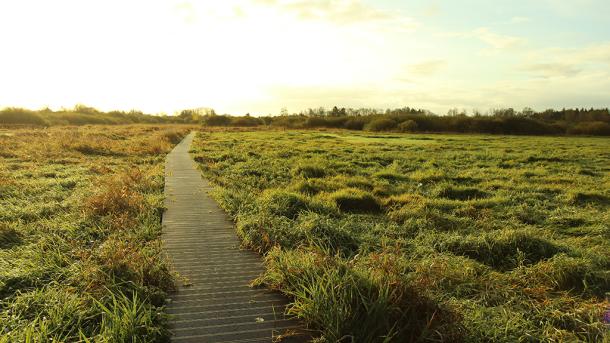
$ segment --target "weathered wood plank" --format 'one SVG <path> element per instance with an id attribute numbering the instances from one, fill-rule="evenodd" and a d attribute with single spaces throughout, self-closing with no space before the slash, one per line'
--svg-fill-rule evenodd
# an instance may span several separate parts
<path id="1" fill-rule="evenodd" d="M 166 211 L 163 216 L 163 245 L 176 271 L 188 280 L 188 286 L 180 285 L 178 290 L 170 296 L 166 311 L 172 315 L 171 326 L 173 334 L 172 340 L 178 342 L 271 342 L 275 336 L 300 327 L 299 322 L 284 314 L 287 301 L 282 295 L 262 289 L 251 288 L 247 284 L 263 271 L 262 260 L 255 253 L 241 249 L 231 221 L 224 212 L 208 194 L 212 187 L 201 176 L 188 152 L 195 134 L 191 133 L 167 156 L 165 174 Z"/>

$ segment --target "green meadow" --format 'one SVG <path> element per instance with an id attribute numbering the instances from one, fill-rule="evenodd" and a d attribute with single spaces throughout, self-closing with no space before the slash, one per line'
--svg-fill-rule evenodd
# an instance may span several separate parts
<path id="1" fill-rule="evenodd" d="M 260 131 L 220 130 L 199 132 L 191 152 L 205 176 L 216 185 L 213 196 L 234 219 L 244 246 L 265 255 L 266 271 L 255 283 L 279 290 L 293 299 L 290 311 L 321 333 L 320 341 L 363 342 L 454 341 L 481 342 L 558 341 L 608 341 L 608 330 L 601 320 L 608 303 L 604 299 L 610 285 L 610 138 L 355 133 L 344 131 Z"/>

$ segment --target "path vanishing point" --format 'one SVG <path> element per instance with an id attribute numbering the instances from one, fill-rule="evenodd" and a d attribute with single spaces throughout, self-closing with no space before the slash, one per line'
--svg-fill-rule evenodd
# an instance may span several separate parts
<path id="1" fill-rule="evenodd" d="M 249 283 L 263 271 L 262 260 L 255 252 L 240 249 L 233 223 L 224 212 L 208 194 L 212 188 L 203 177 L 188 153 L 195 135 L 193 131 L 166 157 L 165 178 L 165 211 L 162 219 L 163 227 L 162 239 L 164 248 L 175 269 L 186 282 L 179 281 L 179 289 L 168 297 L 167 312 L 171 315 L 170 324 L 173 342 L 271 342 L 280 336 L 299 331 L 300 322 L 284 315 L 287 299 L 278 293 L 249 287 Z M 292 337 L 281 342 L 303 342 L 304 338 Z"/>

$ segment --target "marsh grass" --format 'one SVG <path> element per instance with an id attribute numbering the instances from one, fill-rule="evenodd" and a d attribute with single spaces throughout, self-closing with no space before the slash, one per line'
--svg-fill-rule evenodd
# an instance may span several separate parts
<path id="1" fill-rule="evenodd" d="M 191 151 L 206 177 L 218 186 L 213 194 L 223 208 L 234 217 L 244 245 L 265 255 L 267 269 L 258 282 L 287 293 L 294 300 L 290 311 L 320 331 L 322 342 L 387 342 L 464 341 L 468 342 L 571 341 L 600 342 L 608 339 L 608 332 L 600 318 L 607 305 L 603 297 L 610 287 L 610 243 L 608 138 L 572 138 L 448 135 L 376 135 L 345 132 L 256 131 L 216 130 L 199 133 Z M 551 155 L 542 148 L 555 146 Z"/>
<path id="2" fill-rule="evenodd" d="M 16 129 L 1 139 L 13 154 L 0 161 L 0 292 L 0 342 L 125 342 L 142 342 L 159 341 L 169 337 L 162 311 L 166 292 L 174 288 L 174 279 L 161 251 L 159 240 L 163 193 L 163 154 L 168 152 L 176 141 L 188 132 L 188 127 L 156 127 L 141 126 L 86 127 L 58 127 L 47 129 Z"/>

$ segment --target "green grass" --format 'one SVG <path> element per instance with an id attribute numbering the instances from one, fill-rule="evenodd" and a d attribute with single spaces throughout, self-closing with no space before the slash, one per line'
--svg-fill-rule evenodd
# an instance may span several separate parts
<path id="1" fill-rule="evenodd" d="M 60 127 L 40 130 L 13 129 L 0 136 L 0 254 L 0 342 L 140 342 L 163 341 L 167 336 L 166 319 L 161 310 L 166 292 L 174 288 L 174 278 L 162 254 L 159 238 L 163 195 L 163 156 L 189 129 L 149 126 L 87 127 Z"/>
<path id="2" fill-rule="evenodd" d="M 610 140 L 606 138 L 583 138 L 447 135 L 391 135 L 341 132 L 255 131 L 200 132 L 191 151 L 206 177 L 216 185 L 214 196 L 235 220 L 244 245 L 265 254 L 267 269 L 258 282 L 286 293 L 294 300 L 291 310 L 320 332 L 322 341 L 362 342 L 455 341 L 481 342 L 554 341 L 608 341 L 608 329 L 600 322 L 605 308 L 604 293 L 610 290 Z"/>

